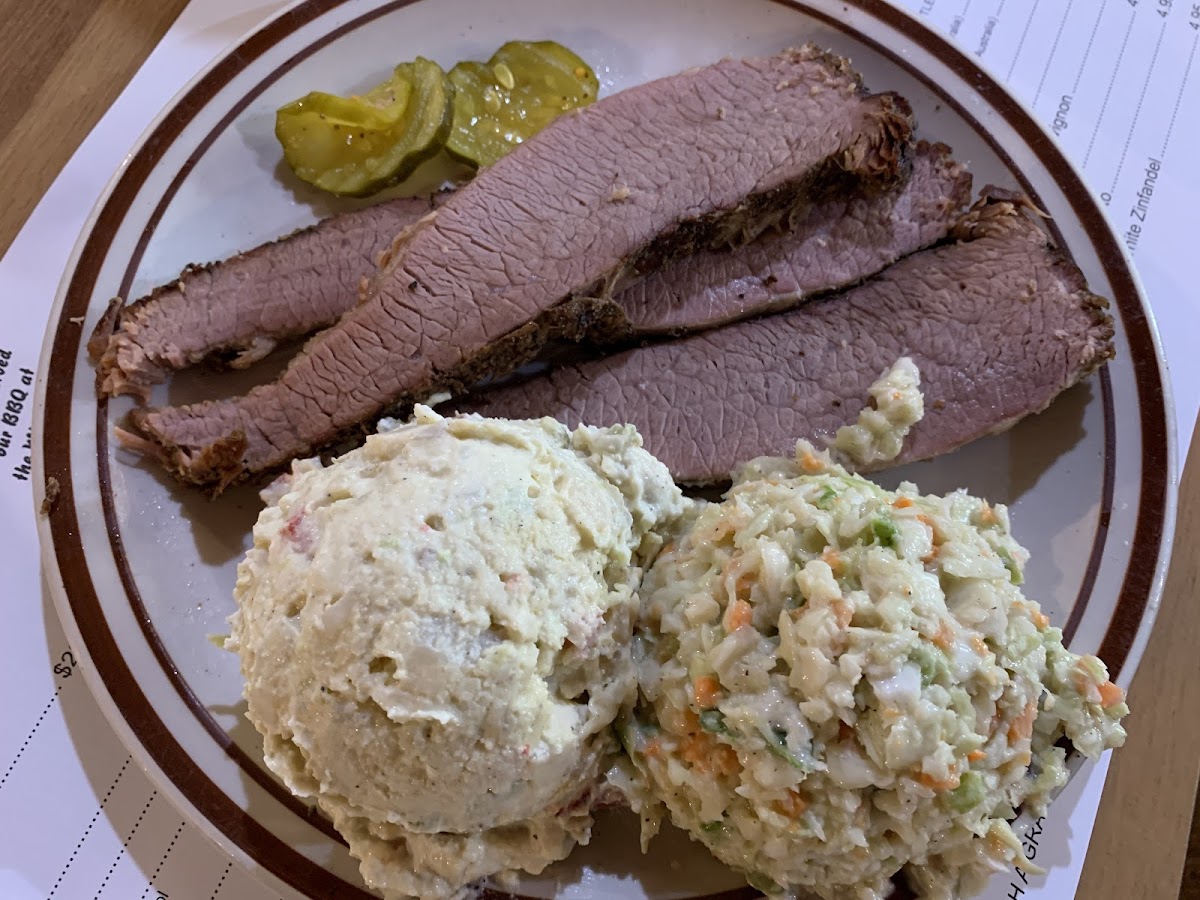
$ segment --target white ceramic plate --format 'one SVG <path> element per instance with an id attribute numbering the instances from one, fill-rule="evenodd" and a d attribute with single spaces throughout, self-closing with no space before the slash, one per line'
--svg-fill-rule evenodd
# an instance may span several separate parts
<path id="1" fill-rule="evenodd" d="M 40 489 L 52 477 L 60 490 L 41 526 L 47 577 L 73 644 L 88 659 L 91 687 L 138 759 L 207 833 L 283 891 L 322 897 L 364 897 L 355 864 L 324 820 L 290 797 L 261 766 L 257 735 L 244 719 L 237 660 L 205 639 L 225 631 L 235 568 L 260 505 L 252 490 L 233 491 L 214 503 L 175 486 L 114 447 L 111 427 L 128 409 L 127 401 L 97 403 L 84 343 L 111 296 L 134 297 L 171 278 L 188 262 L 224 258 L 346 206 L 301 188 L 284 171 L 272 132 L 274 108 L 312 89 L 357 90 L 376 83 L 400 60 L 424 54 L 448 66 L 460 58 L 486 58 L 501 42 L 515 37 L 560 39 L 595 65 L 605 93 L 728 55 L 759 55 L 810 39 L 851 57 L 874 90 L 897 89 L 912 102 L 924 136 L 949 142 L 977 181 L 1024 189 L 1053 217 L 1049 226 L 1082 268 L 1096 292 L 1114 299 L 1117 357 L 1100 375 L 1063 395 L 1046 413 L 952 455 L 887 477 L 912 477 L 928 492 L 962 487 L 1012 505 L 1017 537 L 1034 551 L 1026 588 L 1066 630 L 1072 650 L 1102 654 L 1120 683 L 1127 685 L 1146 641 L 1161 587 L 1173 515 L 1171 419 L 1153 325 L 1126 256 L 1079 176 L 1025 109 L 970 60 L 905 14 L 876 0 L 518 0 L 487 5 L 465 0 L 307 0 L 268 22 L 198 78 L 157 120 L 97 206 L 65 276 L 43 354 L 36 439 Z M 678 834 L 654 845 L 652 857 L 640 857 L 629 822 L 602 822 L 593 845 L 521 888 L 529 895 L 690 897 L 737 889 L 741 882 Z M 155 400 L 189 398 L 215 381 L 181 377 Z"/>

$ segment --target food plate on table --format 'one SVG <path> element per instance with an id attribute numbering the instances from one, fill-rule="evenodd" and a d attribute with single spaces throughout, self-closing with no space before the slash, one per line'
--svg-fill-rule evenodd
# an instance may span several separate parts
<path id="1" fill-rule="evenodd" d="M 484 60 L 510 39 L 560 40 L 596 70 L 602 96 L 729 57 L 766 57 L 810 42 L 849 59 L 873 92 L 895 91 L 910 104 L 919 137 L 947 144 L 980 186 L 991 185 L 992 210 L 1020 195 L 1047 217 L 1044 226 L 1080 269 L 1091 291 L 1111 301 L 1113 358 L 1038 414 L 947 454 L 874 475 L 887 489 L 911 480 L 927 495 L 965 489 L 1009 508 L 1016 540 L 1032 550 L 1023 589 L 1062 630 L 1069 650 L 1102 656 L 1115 683 L 1127 688 L 1149 633 L 1162 586 L 1173 523 L 1174 446 L 1167 388 L 1153 322 L 1135 275 L 1101 208 L 1041 125 L 974 62 L 900 10 L 874 3 L 735 2 L 606 4 L 521 2 L 493 10 L 445 0 L 418 2 L 300 2 L 266 23 L 197 78 L 156 121 L 111 184 L 85 229 L 61 288 L 40 367 L 37 446 L 40 522 L 48 581 L 73 644 L 89 661 L 84 670 L 102 706 L 139 761 L 207 834 L 278 887 L 310 896 L 369 896 L 340 836 L 321 813 L 292 796 L 263 765 L 261 738 L 246 719 L 237 657 L 214 646 L 211 636 L 228 634 L 235 574 L 262 504 L 255 484 L 234 484 L 212 501 L 119 446 L 116 436 L 136 404 L 129 397 L 98 398 L 86 344 L 115 297 L 133 299 L 173 280 L 188 263 L 224 259 L 371 200 L 331 196 L 299 182 L 282 162 L 274 111 L 312 90 L 365 93 L 402 61 L 425 57 L 449 69 L 457 60 Z M 745 881 L 679 832 L 668 831 L 640 854 L 636 820 L 625 812 L 601 812 L 591 843 L 549 869 L 504 887 L 522 895 L 696 897 L 747 890 Z M 266 361 L 244 373 L 186 372 L 148 390 L 153 406 L 183 404 L 242 391 L 277 374 Z M 392 192 L 427 193 L 456 171 L 434 159 Z M 711 474 L 686 460 L 669 460 L 677 477 Z M 615 172 L 611 202 L 631 199 Z"/>

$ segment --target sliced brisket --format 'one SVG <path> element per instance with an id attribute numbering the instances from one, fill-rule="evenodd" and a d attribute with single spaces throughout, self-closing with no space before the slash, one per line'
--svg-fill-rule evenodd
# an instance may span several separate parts
<path id="1" fill-rule="evenodd" d="M 856 180 L 864 190 L 887 188 L 904 175 L 913 124 L 907 104 L 894 94 L 868 95 L 846 61 L 808 46 L 761 59 L 724 61 L 624 91 L 560 119 L 479 176 L 396 241 L 358 306 L 310 342 L 277 381 L 234 400 L 136 412 L 131 421 L 172 472 L 186 481 L 218 487 L 310 452 L 389 409 L 443 390 L 459 391 L 484 376 L 511 371 L 562 330 L 580 334 L 613 326 L 611 293 L 630 280 L 683 255 L 751 240 L 841 182 Z M 569 321 L 559 307 L 567 297 L 594 298 L 577 301 Z"/>
<path id="2" fill-rule="evenodd" d="M 960 241 L 910 256 L 863 285 L 787 312 L 553 371 L 525 382 L 499 388 L 459 405 L 458 410 L 512 418 L 553 416 L 571 424 L 635 423 L 648 449 L 666 463 L 678 480 L 695 484 L 723 480 L 736 465 L 760 455 L 790 456 L 797 438 L 818 439 L 857 419 L 872 381 L 899 357 L 910 355 L 920 368 L 926 415 L 909 435 L 897 465 L 942 454 L 1045 408 L 1055 396 L 1111 358 L 1113 327 L 1104 300 L 1087 291 L 1081 271 L 1048 243 L 1042 228 L 1014 202 L 999 196 L 976 206 L 955 230 Z"/>
<path id="3" fill-rule="evenodd" d="M 89 344 L 98 367 L 98 392 L 103 395 L 133 394 L 145 401 L 149 388 L 173 371 L 213 358 L 229 358 L 235 368 L 254 363 L 283 340 L 302 337 L 329 326 L 358 302 L 360 283 L 374 272 L 376 258 L 401 231 L 434 208 L 424 198 L 402 198 L 340 214 L 315 226 L 220 262 L 186 269 L 177 280 L 126 306 L 114 304 L 114 316 L 100 325 Z M 895 260 L 942 239 L 970 196 L 971 175 L 950 157 L 948 147 L 919 142 L 914 155 L 911 177 L 893 190 L 835 195 L 802 210 L 786 231 L 733 250 L 704 252 L 682 258 L 620 292 L 614 299 L 629 318 L 633 333 L 674 333 L 700 329 L 771 310 L 782 310 L 814 294 L 835 290 L 871 276 Z"/>
<path id="4" fill-rule="evenodd" d="M 704 252 L 679 260 L 651 274 L 613 298 L 629 318 L 634 334 L 677 333 L 700 330 L 770 311 L 782 311 L 814 295 L 847 287 L 875 274 L 897 260 L 943 239 L 971 198 L 971 176 L 965 167 L 951 159 L 949 147 L 919 142 L 914 155 L 911 178 L 895 190 L 873 194 L 837 194 L 807 208 L 787 232 L 769 236 L 730 252 Z"/>
<path id="5" fill-rule="evenodd" d="M 303 336 L 333 323 L 356 302 L 362 280 L 375 271 L 377 257 L 402 230 L 433 210 L 433 202 L 427 198 L 398 198 L 368 208 L 327 218 L 314 226 L 217 263 L 187 267 L 175 281 L 124 307 L 117 298 L 87 345 L 97 368 L 97 390 L 100 395 L 132 394 L 145 400 L 151 387 L 165 379 L 170 372 L 215 357 L 228 357 L 231 365 L 244 367 L 268 354 L 279 341 Z"/>

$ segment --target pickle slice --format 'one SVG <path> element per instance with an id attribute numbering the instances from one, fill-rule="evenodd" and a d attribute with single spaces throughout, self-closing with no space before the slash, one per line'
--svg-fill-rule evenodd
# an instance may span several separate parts
<path id="1" fill-rule="evenodd" d="M 471 165 L 484 166 L 491 164 L 565 112 L 592 103 L 598 94 L 598 81 L 592 69 L 572 51 L 553 41 L 514 41 L 504 44 L 487 63 L 460 62 L 451 69 L 448 77 L 454 87 L 453 122 L 446 148 L 451 155 Z"/>
<path id="2" fill-rule="evenodd" d="M 299 179 L 336 194 L 360 196 L 370 194 L 405 178 L 422 162 L 436 154 L 446 140 L 452 120 L 451 86 L 445 73 L 435 62 L 419 57 L 414 61 L 396 66 L 392 78 L 363 95 L 346 98 L 316 91 L 277 110 L 275 134 L 282 146 L 286 160 Z"/>

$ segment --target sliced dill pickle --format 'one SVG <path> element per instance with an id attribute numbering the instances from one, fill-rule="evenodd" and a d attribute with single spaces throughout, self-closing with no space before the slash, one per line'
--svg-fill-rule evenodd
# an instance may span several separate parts
<path id="1" fill-rule="evenodd" d="M 450 70 L 449 78 L 454 86 L 453 123 L 446 147 L 450 154 L 471 165 L 484 166 L 493 163 L 567 111 L 593 103 L 598 93 L 598 81 L 592 69 L 572 51 L 553 41 L 513 41 L 503 45 L 487 63 L 460 62 Z"/>
<path id="2" fill-rule="evenodd" d="M 451 87 L 444 71 L 435 62 L 419 57 L 414 62 L 398 64 L 391 78 L 363 95 L 346 98 L 316 91 L 277 110 L 275 133 L 282 146 L 287 163 L 299 178 L 317 187 L 337 194 L 361 196 L 375 192 L 405 178 L 422 162 L 438 152 L 446 140 L 452 120 Z"/>

